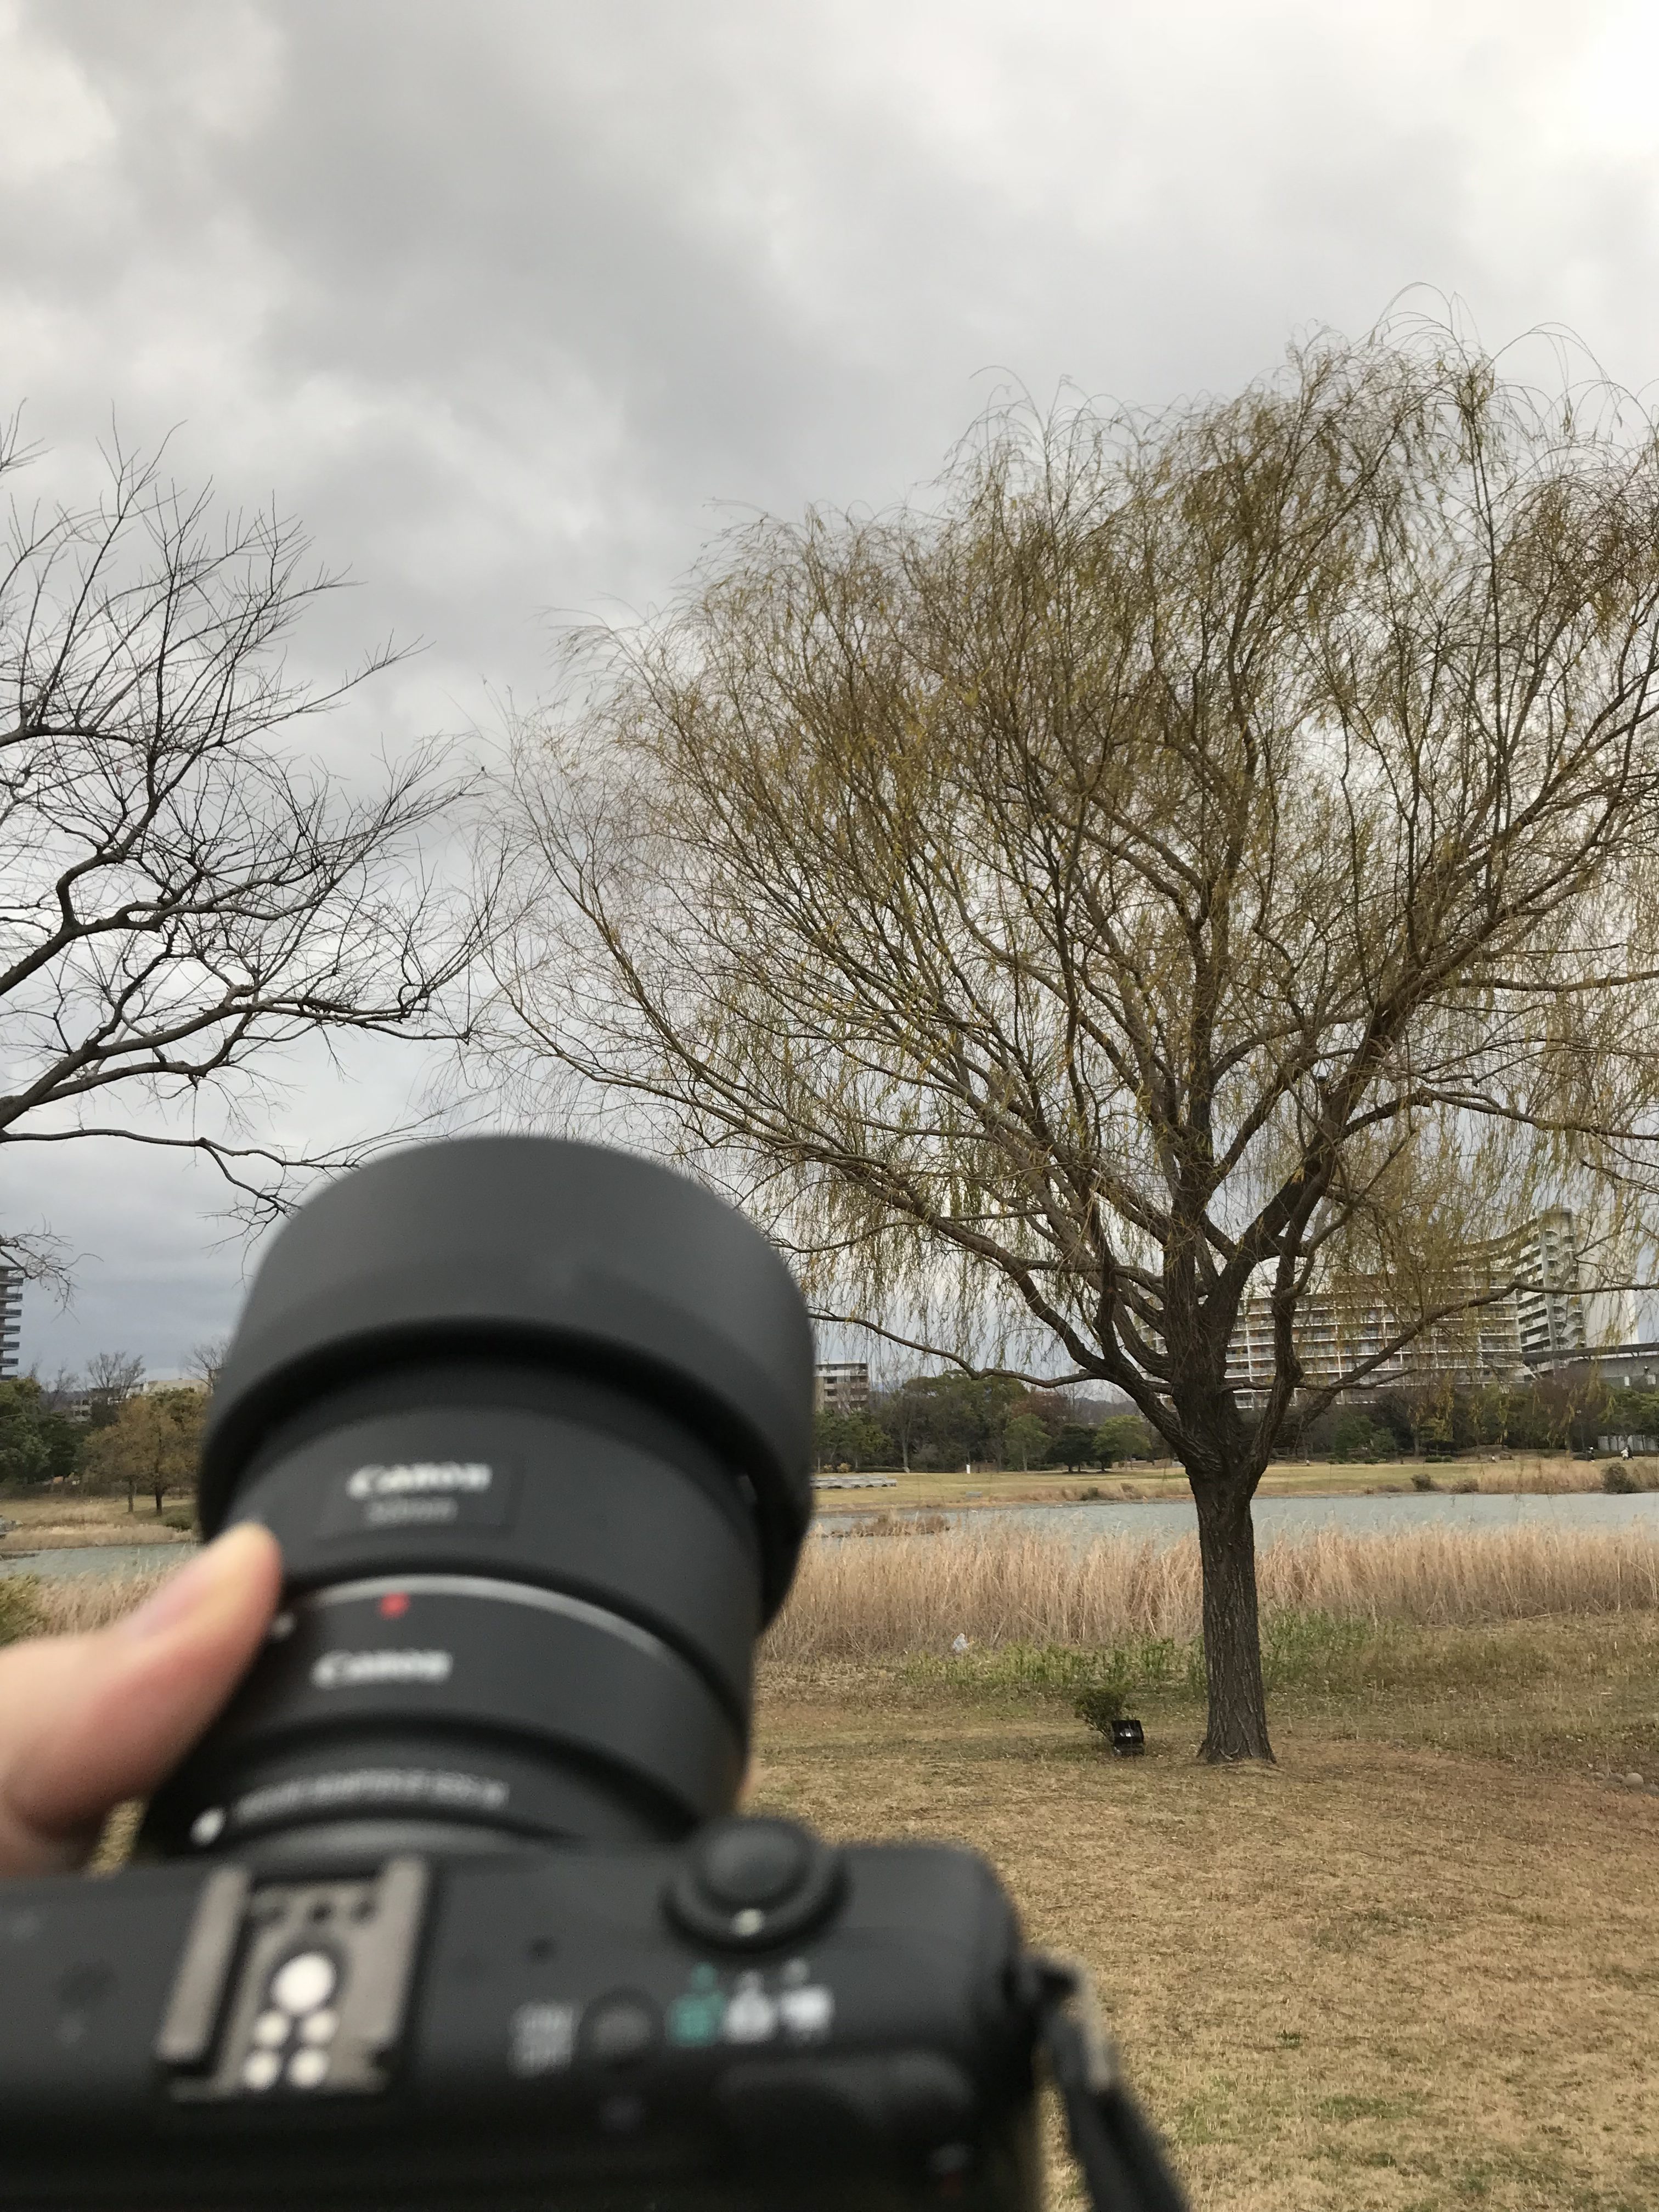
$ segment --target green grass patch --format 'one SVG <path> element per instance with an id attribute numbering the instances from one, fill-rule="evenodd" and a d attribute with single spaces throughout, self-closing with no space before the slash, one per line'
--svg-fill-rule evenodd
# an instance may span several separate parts
<path id="1" fill-rule="evenodd" d="M 1438 1629 L 1286 1610 L 1266 1615 L 1262 1626 L 1264 1672 L 1274 1725 L 1306 1724 L 1340 1738 L 1382 1741 L 1464 1753 L 1641 1773 L 1659 1784 L 1659 1622 L 1650 1613 L 1537 1619 Z M 996 1705 L 1077 1704 L 1081 1698 L 1183 1729 L 1198 1727 L 1204 1696 L 1202 1642 L 1146 1636 L 1093 1648 L 1014 1644 L 955 1655 L 913 1654 L 900 1669 L 911 1686 Z"/>
<path id="2" fill-rule="evenodd" d="M 915 1654 L 903 1662 L 903 1672 L 912 1682 L 955 1687 L 978 1695 L 1007 1694 L 1071 1699 L 1090 1692 L 1130 1700 L 1139 1694 L 1196 1699 L 1204 1694 L 1203 1642 L 1143 1635 L 1097 1648 L 1012 1644 L 955 1655 Z M 1376 1624 L 1319 1613 L 1281 1611 L 1265 1615 L 1261 1627 L 1264 1676 L 1270 1694 L 1301 1690 L 1347 1692 L 1399 1670 L 1400 1647 L 1411 1635 L 1395 1623 Z"/>

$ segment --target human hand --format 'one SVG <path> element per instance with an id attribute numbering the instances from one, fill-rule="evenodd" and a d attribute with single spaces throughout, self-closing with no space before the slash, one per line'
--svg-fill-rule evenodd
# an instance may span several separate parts
<path id="1" fill-rule="evenodd" d="M 281 1554 L 264 1528 L 246 1522 L 218 1539 L 131 1615 L 94 1633 L 33 1639 L 0 1650 L 0 1875 L 64 1870 L 83 1861 L 114 1805 L 153 1790 L 225 1703 L 251 1660 L 274 1613 L 281 1586 Z"/>

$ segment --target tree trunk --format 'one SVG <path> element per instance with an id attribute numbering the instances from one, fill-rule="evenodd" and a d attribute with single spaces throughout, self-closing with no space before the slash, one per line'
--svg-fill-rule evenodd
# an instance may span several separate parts
<path id="1" fill-rule="evenodd" d="M 1206 1481 L 1193 1485 L 1197 1509 L 1202 1575 L 1202 1614 L 1207 1696 L 1207 1728 L 1199 1756 L 1212 1763 L 1273 1757 L 1268 1734 L 1260 1646 L 1254 1533 L 1249 1489 L 1241 1485 L 1222 1487 Z"/>

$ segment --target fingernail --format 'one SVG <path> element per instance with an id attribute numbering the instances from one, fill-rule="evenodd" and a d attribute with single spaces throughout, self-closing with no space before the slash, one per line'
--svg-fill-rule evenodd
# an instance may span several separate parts
<path id="1" fill-rule="evenodd" d="M 150 1638 L 173 1626 L 204 1603 L 222 1583 L 250 1540 L 248 1526 L 231 1529 L 204 1548 L 190 1564 L 169 1577 L 165 1584 L 125 1619 L 121 1626 L 125 1634 L 135 1638 Z"/>

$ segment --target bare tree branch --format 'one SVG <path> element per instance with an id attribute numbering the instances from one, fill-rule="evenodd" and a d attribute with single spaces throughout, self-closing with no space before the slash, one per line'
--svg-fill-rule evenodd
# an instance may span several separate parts
<path id="1" fill-rule="evenodd" d="M 252 1131 L 266 1121 L 266 1085 L 285 1050 L 307 1037 L 355 1032 L 454 1039 L 470 1023 L 469 979 L 488 922 L 488 906 L 446 888 L 422 853 L 427 842 L 463 830 L 477 779 L 447 771 L 435 744 L 380 774 L 377 789 L 360 796 L 286 749 L 303 727 L 401 654 L 385 644 L 332 686 L 306 685 L 287 673 L 284 647 L 307 608 L 343 580 L 310 564 L 305 537 L 275 512 L 219 518 L 210 490 L 183 492 L 149 459 L 113 450 L 104 498 L 87 508 L 13 508 L 0 560 L 0 1144 L 113 1136 L 208 1157 L 257 1218 L 286 1204 L 298 1176 L 356 1155 L 311 1156 Z M 13 475 L 24 457 L 15 436 L 0 449 L 0 475 Z M 116 1122 L 90 1118 L 92 1101 L 128 1108 Z"/>

